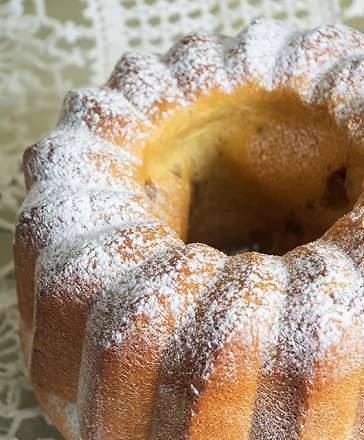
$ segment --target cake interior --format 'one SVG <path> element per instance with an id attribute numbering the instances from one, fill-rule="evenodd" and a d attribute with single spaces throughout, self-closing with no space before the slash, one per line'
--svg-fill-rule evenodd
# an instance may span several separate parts
<path id="1" fill-rule="evenodd" d="M 280 255 L 297 246 L 318 238 L 339 218 L 351 209 L 361 189 L 355 186 L 359 149 L 348 136 L 346 129 L 337 125 L 325 108 L 307 106 L 295 95 L 286 91 L 266 92 L 258 91 L 252 87 L 246 87 L 231 95 L 223 95 L 217 92 L 202 98 L 189 108 L 175 112 L 151 138 L 145 153 L 143 175 L 145 191 L 156 206 L 158 214 L 173 227 L 186 242 L 202 242 L 213 246 L 230 254 L 246 250 L 251 250 Z"/>

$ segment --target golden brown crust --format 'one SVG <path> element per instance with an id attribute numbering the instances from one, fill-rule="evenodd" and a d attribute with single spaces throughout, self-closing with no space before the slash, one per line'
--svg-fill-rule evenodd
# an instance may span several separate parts
<path id="1" fill-rule="evenodd" d="M 169 250 L 159 258 L 147 262 L 129 276 L 134 279 L 134 286 L 128 293 L 131 306 L 121 304 L 113 310 L 114 299 L 118 292 L 111 292 L 102 299 L 102 309 L 107 311 L 108 319 L 101 324 L 100 337 L 105 338 L 118 316 L 124 315 L 125 322 L 118 332 L 110 334 L 111 341 L 106 349 L 100 349 L 96 339 L 89 338 L 89 332 L 85 338 L 85 349 L 81 367 L 89 372 L 81 375 L 81 381 L 79 399 L 81 410 L 82 424 L 81 433 L 86 438 L 118 437 L 125 438 L 143 438 L 148 436 L 153 415 L 156 385 L 158 381 L 162 352 L 173 336 L 174 330 L 190 311 L 191 305 L 205 293 L 211 280 L 216 274 L 217 269 L 224 259 L 223 255 L 202 245 L 190 245 L 185 247 Z M 166 291 L 172 291 L 175 297 L 172 302 L 166 295 Z M 154 320 L 148 315 L 148 310 L 153 310 Z M 185 297 L 185 291 L 190 292 L 190 297 Z M 199 278 L 198 285 L 194 280 L 194 276 Z M 144 285 L 148 286 L 146 293 Z M 197 273 L 192 273 L 193 268 Z"/>

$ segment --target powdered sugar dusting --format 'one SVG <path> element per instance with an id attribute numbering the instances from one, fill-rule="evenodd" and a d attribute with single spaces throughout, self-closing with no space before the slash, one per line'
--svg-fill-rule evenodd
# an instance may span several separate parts
<path id="1" fill-rule="evenodd" d="M 28 187 L 37 182 L 45 182 L 48 188 L 52 184 L 65 186 L 72 175 L 72 185 L 103 188 L 110 188 L 131 187 L 130 181 L 140 162 L 133 154 L 105 140 L 93 136 L 85 126 L 73 127 L 59 128 L 38 143 L 28 148 L 25 154 L 24 168 L 26 174 Z M 38 187 L 40 191 L 44 187 Z"/>
<path id="2" fill-rule="evenodd" d="M 226 55 L 226 66 L 228 75 L 235 86 L 240 86 L 243 82 L 255 81 L 261 86 L 268 89 L 272 89 L 273 70 L 280 52 L 286 49 L 287 43 L 294 34 L 290 26 L 285 23 L 273 20 L 256 20 L 241 32 L 233 41 Z"/>
<path id="3" fill-rule="evenodd" d="M 307 102 L 311 101 L 313 91 L 318 85 L 323 78 L 325 73 L 337 64 L 339 65 L 349 57 L 363 53 L 364 45 L 364 39 L 361 33 L 352 29 L 339 25 L 326 25 L 309 32 L 293 36 L 289 44 L 284 47 L 276 61 L 273 77 L 273 87 L 289 87 L 296 91 Z"/>
<path id="4" fill-rule="evenodd" d="M 329 109 L 334 115 L 338 123 L 342 123 L 350 118 L 363 114 L 364 106 L 364 52 L 360 55 L 349 58 L 339 66 L 335 66 L 328 73 L 323 84 L 318 88 L 316 99 L 318 103 L 328 103 Z"/>
<path id="5" fill-rule="evenodd" d="M 219 35 L 199 33 L 195 33 L 187 36 L 181 40 L 168 52 L 164 58 L 170 69 L 173 75 L 177 80 L 180 87 L 188 98 L 195 100 L 197 95 L 201 93 L 206 93 L 213 88 L 218 88 L 225 92 L 230 92 L 232 88 L 224 66 L 224 37 Z"/>
<path id="6" fill-rule="evenodd" d="M 293 251 L 287 255 L 286 259 L 290 277 L 286 311 L 282 319 L 279 342 L 281 348 L 278 362 L 281 368 L 293 367 L 298 371 L 310 370 L 325 359 L 338 375 L 340 368 L 342 373 L 360 365 L 362 353 L 361 348 L 362 317 L 364 312 L 363 291 L 364 287 L 362 278 L 354 266 L 352 261 L 336 248 L 320 240 L 316 242 Z"/>
<path id="7" fill-rule="evenodd" d="M 140 125 L 151 126 L 151 122 L 140 112 L 121 94 L 116 91 L 105 88 L 90 88 L 69 92 L 65 99 L 59 122 L 59 126 L 64 127 L 79 127 L 85 125 L 95 134 L 101 137 L 106 137 L 114 141 L 124 143 L 124 148 L 129 143 L 136 140 L 136 137 L 142 140 L 145 136 L 144 132 L 140 129 Z"/>
<path id="8" fill-rule="evenodd" d="M 348 214 L 342 218 L 335 224 L 333 228 L 324 235 L 323 239 L 327 240 L 331 245 L 335 245 L 341 252 L 345 252 L 346 256 L 351 259 L 363 277 L 364 275 L 364 249 L 363 245 L 364 241 L 364 205 L 362 200 L 359 200 L 357 206 Z"/>
<path id="9" fill-rule="evenodd" d="M 131 222 L 148 222 L 150 213 L 146 199 L 143 195 L 137 192 L 96 190 L 89 190 L 81 188 L 58 187 L 56 194 L 54 187 L 44 187 L 41 193 L 36 185 L 32 190 L 24 206 L 23 211 L 18 221 L 18 229 L 19 239 L 23 236 L 24 240 L 31 233 L 35 245 L 42 247 L 64 241 L 71 242 L 78 238 L 80 239 L 91 234 L 96 234 L 107 228 L 116 228 Z"/>
<path id="10" fill-rule="evenodd" d="M 137 316 L 144 316 L 147 320 L 150 337 L 169 337 L 168 326 L 192 314 L 197 301 L 202 292 L 209 284 L 216 273 L 221 269 L 225 256 L 219 252 L 199 244 L 182 247 L 172 248 L 160 257 L 152 259 L 131 272 L 96 304 L 89 321 L 88 335 L 96 346 L 100 345 L 120 344 L 128 334 L 133 332 Z"/>
<path id="11" fill-rule="evenodd" d="M 107 84 L 111 88 L 119 91 L 140 111 L 145 115 L 151 118 L 156 117 L 166 117 L 170 112 L 170 106 L 174 109 L 179 106 L 183 106 L 188 103 L 179 87 L 176 79 L 172 74 L 167 65 L 161 61 L 159 56 L 139 53 L 132 53 L 128 52 L 122 57 L 116 66 Z"/>
<path id="12" fill-rule="evenodd" d="M 244 254 L 229 258 L 215 284 L 203 299 L 192 319 L 185 324 L 174 338 L 175 342 L 166 355 L 166 369 L 173 371 L 186 371 L 184 363 L 189 362 L 188 374 L 196 374 L 200 380 L 206 381 L 213 370 L 213 364 L 216 358 L 216 353 L 222 353 L 225 346 L 232 342 L 243 345 L 248 352 L 257 350 L 262 363 L 268 347 L 276 344 L 278 335 L 276 326 L 284 303 L 287 278 L 285 268 L 281 260 L 277 257 L 265 256 L 257 254 Z M 233 354 L 226 368 L 226 374 L 235 374 L 238 366 L 234 363 Z"/>
<path id="13" fill-rule="evenodd" d="M 73 241 L 60 242 L 58 246 L 48 247 L 41 255 L 38 268 L 39 273 L 38 288 L 47 294 L 51 285 L 62 285 L 62 295 L 67 296 L 86 295 L 82 287 L 91 286 L 98 292 L 112 288 L 117 281 L 124 278 L 127 273 L 153 255 L 164 252 L 171 246 L 181 246 L 182 242 L 164 225 L 154 221 L 132 224 L 127 223 L 123 228 L 109 228 L 84 237 L 77 235 Z"/>

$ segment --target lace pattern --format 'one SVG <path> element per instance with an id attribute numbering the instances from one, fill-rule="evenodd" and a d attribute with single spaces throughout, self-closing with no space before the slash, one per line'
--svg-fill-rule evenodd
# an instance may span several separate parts
<path id="1" fill-rule="evenodd" d="M 313 27 L 323 23 L 342 22 L 364 30 L 364 14 L 362 0 L 238 0 L 206 0 L 199 2 L 191 0 L 68 0 L 60 2 L 47 0 L 6 0 L 0 3 L 0 231 L 0 439 L 9 440 L 61 439 L 55 428 L 42 414 L 32 393 L 29 382 L 24 373 L 17 338 L 18 320 L 11 246 L 14 229 L 14 220 L 24 193 L 22 176 L 20 166 L 21 154 L 25 146 L 33 142 L 54 125 L 64 95 L 67 90 L 84 85 L 100 84 L 104 81 L 121 54 L 128 49 L 140 49 L 155 52 L 164 51 L 185 32 L 196 30 L 214 30 L 232 35 L 253 19 L 264 16 L 287 20 L 299 28 Z"/>

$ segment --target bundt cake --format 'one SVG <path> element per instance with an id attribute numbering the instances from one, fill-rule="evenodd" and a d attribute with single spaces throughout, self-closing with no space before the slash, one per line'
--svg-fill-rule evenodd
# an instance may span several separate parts
<path id="1" fill-rule="evenodd" d="M 21 324 L 21 342 L 38 402 L 68 440 L 364 440 L 363 322 L 364 222 L 364 35 L 342 25 L 329 25 L 299 34 L 281 22 L 260 20 L 252 23 L 235 38 L 199 32 L 185 37 L 163 56 L 125 53 L 105 86 L 74 91 L 67 95 L 57 127 L 49 136 L 27 149 L 24 155 L 24 173 L 28 193 L 18 218 L 14 248 Z"/>

